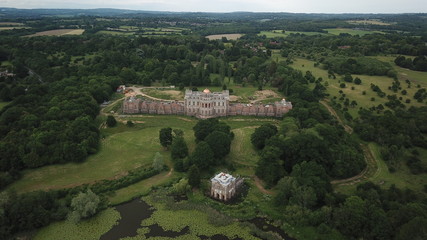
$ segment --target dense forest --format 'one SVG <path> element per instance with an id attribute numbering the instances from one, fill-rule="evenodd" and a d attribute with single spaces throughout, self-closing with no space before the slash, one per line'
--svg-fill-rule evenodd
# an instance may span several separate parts
<path id="1" fill-rule="evenodd" d="M 350 178 L 362 172 L 367 167 L 362 146 L 368 142 L 374 142 L 380 146 L 382 157 L 391 173 L 404 161 L 413 175 L 427 173 L 427 168 L 417 149 L 427 149 L 427 106 L 405 108 L 403 100 L 389 95 L 387 103 L 376 108 L 358 107 L 358 117 L 353 119 L 347 111 L 351 104 L 348 100 L 344 108 L 336 107 L 354 129 L 354 134 L 348 133 L 319 101 L 328 97 L 326 79 L 292 68 L 293 61 L 298 57 L 314 61 L 316 66 L 327 71 L 331 80 L 342 74 L 346 83 L 362 84 L 361 79 L 352 78 L 351 74 L 390 77 L 394 82 L 390 89 L 396 92 L 401 91 L 397 73 L 391 64 L 371 57 L 392 54 L 396 65 L 419 72 L 427 70 L 427 26 L 423 21 L 426 15 L 374 15 L 377 19 L 394 24 L 369 26 L 369 30 L 382 30 L 381 34 L 352 35 L 348 34 L 325 35 L 327 28 L 346 28 L 355 27 L 348 20 L 368 18 L 372 15 L 340 15 L 268 13 L 235 13 L 225 14 L 193 13 L 183 14 L 111 10 L 91 10 L 80 16 L 78 10 L 49 11 L 50 17 L 44 17 L 44 10 L 30 12 L 23 10 L 5 9 L 4 22 L 18 21 L 31 27 L 0 31 L 0 53 L 1 71 L 9 71 L 14 76 L 0 75 L 0 101 L 9 103 L 0 110 L 0 190 L 19 179 L 24 170 L 55 164 L 84 161 L 99 150 L 101 134 L 96 121 L 102 102 L 110 100 L 119 85 L 167 86 L 174 85 L 180 89 L 204 86 L 227 87 L 231 79 L 238 86 L 273 87 L 293 103 L 293 109 L 281 120 L 279 125 L 265 124 L 256 128 L 251 136 L 251 142 L 259 157 L 255 173 L 269 187 L 277 190 L 273 208 L 283 214 L 282 219 L 292 225 L 314 227 L 320 235 L 337 231 L 348 239 L 424 239 L 427 225 L 426 185 L 423 192 L 397 188 L 394 184 L 386 188 L 368 181 L 358 185 L 353 193 L 347 195 L 335 192 L 330 180 Z M 67 218 L 68 212 L 84 197 L 96 199 L 98 206 L 91 215 L 107 206 L 106 195 L 110 192 L 154 175 L 162 169 L 137 168 L 124 178 L 103 181 L 92 186 L 90 192 L 83 186 L 46 192 L 42 191 L 20 194 L 5 191 L 0 194 L 0 239 L 13 238 L 14 234 L 46 226 L 51 222 Z M 230 151 L 230 145 L 234 137 L 231 127 L 216 119 L 198 122 L 193 128 L 197 145 L 191 154 L 181 132 L 166 126 L 159 133 L 162 146 L 170 150 L 175 170 L 189 173 L 190 186 L 200 186 L 199 172 L 212 172 L 212 167 L 219 166 L 234 167 L 224 159 Z M 125 25 L 137 27 L 170 27 L 172 22 L 175 27 L 187 28 L 179 34 L 151 37 L 142 34 L 142 30 L 132 36 L 96 34 L 100 31 Z M 35 33 L 58 28 L 85 29 L 82 36 L 53 36 L 21 37 Z M 286 31 L 317 32 L 313 36 L 301 33 L 269 38 L 257 35 L 260 31 L 282 30 L 285 25 Z M 245 33 L 239 40 L 209 40 L 204 36 L 218 33 Z M 426 89 L 420 87 L 412 98 L 419 103 L 425 103 L 427 96 Z M 371 89 L 384 99 L 385 93 L 376 85 L 371 85 Z M 77 15 L 66 19 L 55 16 L 64 13 Z"/>

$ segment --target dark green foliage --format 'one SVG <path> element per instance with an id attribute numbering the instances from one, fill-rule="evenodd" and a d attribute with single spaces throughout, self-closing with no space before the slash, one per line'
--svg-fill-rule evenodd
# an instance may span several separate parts
<path id="1" fill-rule="evenodd" d="M 205 140 L 212 150 L 216 159 L 222 159 L 227 155 L 229 154 L 230 150 L 231 140 L 229 135 L 223 132 L 216 130 L 215 130 L 206 137 Z"/>
<path id="2" fill-rule="evenodd" d="M 159 132 L 159 138 L 160 142 L 163 147 L 168 148 L 172 143 L 173 138 L 172 135 L 172 128 L 168 127 L 169 128 L 162 128 Z"/>
<path id="3" fill-rule="evenodd" d="M 68 211 L 66 205 L 70 203 L 68 199 L 60 200 L 57 199 L 64 197 L 57 191 L 48 192 L 39 191 L 30 193 L 18 195 L 15 194 L 17 193 L 3 192 L 0 196 L 2 200 L 0 203 L 0 239 L 11 239 L 13 234 L 24 231 L 36 229 L 47 225 L 51 222 L 61 220 L 65 218 Z"/>
<path id="4" fill-rule="evenodd" d="M 355 131 L 359 134 L 362 139 L 369 141 L 375 141 L 381 144 L 409 147 L 412 145 L 422 147 L 426 147 L 427 145 L 424 135 L 427 131 L 427 124 L 425 120 L 427 116 L 427 110 L 426 106 L 421 108 L 412 108 L 405 110 L 400 109 L 393 113 L 385 110 L 384 115 L 377 116 L 366 110 L 359 111 L 361 121 L 355 126 Z"/>
<path id="5" fill-rule="evenodd" d="M 202 141 L 204 141 L 206 137 L 214 131 L 216 130 L 227 134 L 231 135 L 230 127 L 224 123 L 215 118 L 210 118 L 212 119 L 202 120 L 198 121 L 196 125 L 193 128 L 196 139 L 197 142 Z"/>
<path id="6" fill-rule="evenodd" d="M 131 121 L 129 119 L 126 123 L 126 126 L 131 127 L 135 126 L 133 125 L 135 124 Z"/>
<path id="7" fill-rule="evenodd" d="M 344 83 L 340 83 L 340 88 L 346 88 L 346 84 Z"/>
<path id="8" fill-rule="evenodd" d="M 396 239 L 398 240 L 415 239 L 426 239 L 427 237 L 427 218 L 425 217 L 416 217 L 409 222 L 402 226 L 398 234 Z"/>
<path id="9" fill-rule="evenodd" d="M 271 124 L 264 124 L 257 128 L 256 128 L 254 132 L 251 136 L 251 142 L 257 149 L 261 149 L 264 148 L 266 140 L 267 140 L 271 137 L 277 134 L 277 127 Z"/>
<path id="10" fill-rule="evenodd" d="M 214 154 L 208 143 L 202 141 L 197 144 L 194 152 L 192 153 L 191 158 L 191 163 L 195 165 L 201 170 L 206 170 L 210 168 L 211 166 L 215 165 L 214 156 Z"/>
<path id="11" fill-rule="evenodd" d="M 360 78 L 358 77 L 357 76 L 354 80 L 354 83 L 358 85 L 362 84 L 362 82 Z"/>
<path id="12" fill-rule="evenodd" d="M 182 159 L 188 156 L 188 148 L 184 138 L 182 137 L 177 137 L 173 139 L 171 147 L 171 156 L 173 160 L 178 159 L 178 158 Z"/>
<path id="13" fill-rule="evenodd" d="M 282 166 L 280 164 L 280 157 L 284 151 L 282 149 L 272 146 L 267 146 L 261 151 L 260 155 L 260 159 L 257 164 L 256 175 L 263 179 L 266 183 L 268 187 L 274 186 L 277 182 L 285 173 Z"/>
<path id="14" fill-rule="evenodd" d="M 109 115 L 107 118 L 106 122 L 108 127 L 115 127 L 117 123 L 116 118 L 115 120 L 114 116 Z"/>
<path id="15" fill-rule="evenodd" d="M 422 88 L 418 90 L 417 91 L 414 95 L 414 99 L 415 99 L 419 102 L 423 102 L 426 98 L 427 100 L 427 92 L 425 88 Z"/>
<path id="16" fill-rule="evenodd" d="M 421 71 L 427 71 L 427 60 L 425 56 L 420 56 L 416 57 L 412 60 L 411 58 L 406 58 L 403 56 L 398 56 L 394 61 L 396 65 L 397 65 L 404 68 L 408 68 L 412 70 Z"/>
<path id="17" fill-rule="evenodd" d="M 353 82 L 353 77 L 349 74 L 345 74 L 344 78 L 342 79 L 346 82 L 351 83 Z"/>
<path id="18" fill-rule="evenodd" d="M 188 182 L 190 186 L 195 187 L 199 187 L 201 179 L 200 178 L 200 173 L 199 169 L 196 165 L 192 165 L 189 169 L 188 174 Z"/>
<path id="19" fill-rule="evenodd" d="M 325 60 L 324 64 L 326 68 L 336 73 L 343 74 L 348 74 L 346 73 L 355 74 L 380 75 L 389 76 L 391 73 L 392 77 L 396 75 L 396 74 L 390 64 L 371 58 L 366 57 L 350 58 L 336 57 L 332 57 Z"/>

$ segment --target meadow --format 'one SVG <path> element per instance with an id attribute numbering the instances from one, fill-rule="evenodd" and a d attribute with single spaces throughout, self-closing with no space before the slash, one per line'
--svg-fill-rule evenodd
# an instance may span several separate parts
<path id="1" fill-rule="evenodd" d="M 418 103 L 413 97 L 417 90 L 416 85 L 419 84 L 423 87 L 427 87 L 427 73 L 418 72 L 400 68 L 393 63 L 392 64 L 393 68 L 398 72 L 399 76 L 408 76 L 414 83 L 411 88 L 407 88 L 407 85 L 402 78 L 401 81 L 402 91 L 404 88 L 407 92 L 407 95 L 402 95 L 400 91 L 395 93 L 387 88 L 392 85 L 393 79 L 388 77 L 382 76 L 356 75 L 352 75 L 354 78 L 359 77 L 362 81 L 362 85 L 357 85 L 353 83 L 347 83 L 342 80 L 343 76 L 336 75 L 336 79 L 329 79 L 327 70 L 314 66 L 315 62 L 313 61 L 301 58 L 296 58 L 291 66 L 296 69 L 300 70 L 304 73 L 307 71 L 311 71 L 316 78 L 322 77 L 323 82 L 328 82 L 327 93 L 330 94 L 330 98 L 336 97 L 341 98 L 340 89 L 350 101 L 355 100 L 358 104 L 355 108 L 350 107 L 349 112 L 353 117 L 357 117 L 358 113 L 359 107 L 363 107 L 368 108 L 382 104 L 384 105 L 389 100 L 385 97 L 381 99 L 370 87 L 371 83 L 380 87 L 382 91 L 388 95 L 392 95 L 396 94 L 398 97 L 402 97 L 403 102 L 407 99 L 411 99 L 411 103 L 404 103 L 407 106 L 425 106 L 425 103 Z M 346 84 L 346 88 L 341 88 L 339 84 L 343 82 Z M 364 91 L 366 94 L 362 95 Z M 373 97 L 375 100 L 371 101 Z"/>
<path id="2" fill-rule="evenodd" d="M 380 20 L 371 19 L 369 20 L 353 20 L 345 21 L 351 24 L 360 25 L 373 25 L 388 26 L 392 24 L 388 23 L 387 23 Z"/>
<path id="3" fill-rule="evenodd" d="M 382 32 L 380 31 L 372 31 L 356 29 L 342 28 L 331 28 L 327 29 L 322 29 L 333 35 L 338 35 L 342 33 L 347 34 L 354 35 L 358 35 L 362 36 L 368 34 L 372 34 L 377 33 L 382 34 Z"/>
<path id="4" fill-rule="evenodd" d="M 217 34 L 215 35 L 209 35 L 205 37 L 209 39 L 210 40 L 219 40 L 223 38 L 224 37 L 228 39 L 229 40 L 236 40 L 244 35 L 242 34 Z"/>
<path id="5" fill-rule="evenodd" d="M 122 118 L 117 118 L 119 123 L 117 127 L 111 128 L 105 128 L 100 131 L 103 137 L 99 152 L 88 157 L 86 161 L 82 163 L 72 163 L 51 165 L 35 169 L 24 170 L 22 178 L 8 187 L 8 189 L 15 189 L 18 193 L 40 190 L 44 190 L 66 188 L 77 186 L 83 184 L 90 184 L 100 180 L 117 178 L 126 175 L 128 171 L 142 166 L 147 167 L 151 166 L 153 157 L 156 152 L 161 152 L 167 165 L 171 166 L 170 152 L 165 149 L 160 145 L 158 137 L 159 130 L 164 127 L 169 127 L 182 129 L 185 134 L 184 136 L 190 151 L 193 151 L 195 147 L 194 134 L 192 128 L 196 123 L 197 119 L 184 116 L 129 115 Z M 242 116 L 220 119 L 230 125 L 233 130 L 237 133 L 236 139 L 233 143 L 235 146 L 241 142 L 246 144 L 233 148 L 229 158 L 235 160 L 239 163 L 248 161 L 252 167 L 256 161 L 256 156 L 249 139 L 253 127 L 276 120 L 267 118 L 263 119 L 259 119 Z M 127 120 L 133 120 L 136 124 L 132 127 L 128 127 L 124 124 Z M 133 191 L 131 186 L 129 189 L 124 191 Z"/>
<path id="6" fill-rule="evenodd" d="M 30 35 L 26 36 L 28 37 L 47 36 L 54 36 L 73 35 L 79 35 L 83 34 L 84 30 L 85 29 L 55 29 L 57 30 L 53 30 L 38 32 L 34 34 Z"/>
<path id="7" fill-rule="evenodd" d="M 0 31 L 8 30 L 19 29 L 24 29 L 29 28 L 31 27 L 19 26 L 13 26 L 11 27 L 0 27 Z"/>

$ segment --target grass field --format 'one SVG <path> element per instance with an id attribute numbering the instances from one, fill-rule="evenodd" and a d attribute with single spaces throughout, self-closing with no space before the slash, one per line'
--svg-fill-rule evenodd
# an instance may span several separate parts
<path id="1" fill-rule="evenodd" d="M 73 35 L 79 35 L 83 34 L 84 30 L 82 29 L 55 29 L 57 30 L 52 30 L 40 32 L 34 33 L 36 34 L 28 35 L 27 37 L 47 36 L 54 36 Z"/>
<path id="2" fill-rule="evenodd" d="M 303 34 L 308 36 L 317 35 L 325 35 L 324 33 L 314 32 L 308 32 L 290 31 L 285 31 L 283 34 L 282 30 L 274 30 L 270 31 L 262 31 L 257 35 L 260 36 L 266 36 L 267 38 L 282 37 L 287 37 L 292 34 Z"/>
<path id="3" fill-rule="evenodd" d="M 353 20 L 347 21 L 348 23 L 358 25 L 373 25 L 388 26 L 392 24 L 384 22 L 383 22 L 380 20 L 370 19 L 372 20 Z"/>
<path id="4" fill-rule="evenodd" d="M 130 128 L 122 124 L 113 128 L 102 129 L 102 133 L 106 138 L 102 140 L 100 149 L 98 153 L 89 157 L 84 163 L 72 163 L 52 165 L 35 169 L 25 170 L 21 179 L 13 183 L 8 189 L 14 189 L 19 193 L 37 190 L 43 190 L 64 188 L 71 187 L 87 183 L 92 183 L 104 179 L 109 179 L 125 175 L 128 171 L 140 166 L 151 166 L 153 157 L 156 152 L 160 152 L 164 156 L 165 162 L 170 164 L 170 153 L 162 148 L 159 142 L 158 137 L 159 130 L 164 127 L 169 127 L 182 129 L 185 134 L 184 136 L 191 153 L 195 147 L 194 134 L 192 128 L 196 123 L 197 119 L 183 116 L 154 116 L 148 115 L 134 116 L 130 115 L 125 118 L 119 118 L 118 121 L 124 121 L 131 120 L 137 122 L 135 126 Z M 277 122 L 277 120 L 268 118 L 264 119 L 259 119 L 247 117 L 234 117 L 221 119 L 225 122 L 236 132 L 236 139 L 233 143 L 236 148 L 233 148 L 229 158 L 236 159 L 240 162 L 246 162 L 253 167 L 256 161 L 256 157 L 249 139 L 253 129 L 245 127 L 255 127 L 265 123 Z M 132 188 L 122 191 L 133 191 Z M 239 147 L 240 142 L 246 143 Z"/>
<path id="5" fill-rule="evenodd" d="M 355 29 L 341 28 L 332 28 L 328 29 L 323 29 L 327 31 L 328 31 L 329 34 L 338 35 L 342 33 L 344 33 L 352 35 L 358 35 L 362 36 L 367 34 L 371 34 L 378 33 L 382 34 L 382 32 L 380 31 L 371 31 Z"/>
<path id="6" fill-rule="evenodd" d="M 158 133 L 161 127 L 158 124 L 156 127 L 144 128 L 141 129 L 137 126 L 130 128 L 122 126 L 111 129 L 106 129 L 110 131 L 103 133 L 108 136 L 102 140 L 101 147 L 98 153 L 89 157 L 85 162 L 79 164 L 75 163 L 71 163 L 59 165 L 52 165 L 32 170 L 24 171 L 23 177 L 8 188 L 15 188 L 19 192 L 65 188 L 88 183 L 92 183 L 99 180 L 123 176 L 129 171 L 140 166 L 151 166 L 153 157 L 156 152 L 161 152 L 164 156 L 165 161 L 169 161 L 170 156 L 160 145 L 158 138 Z M 176 118 L 175 121 L 183 121 Z"/>
<path id="7" fill-rule="evenodd" d="M 229 40 L 236 40 L 242 36 L 244 35 L 242 34 L 218 34 L 216 35 L 209 35 L 205 37 L 209 39 L 210 40 L 219 40 L 223 38 L 224 37 L 228 39 Z"/>
<path id="8" fill-rule="evenodd" d="M 23 23 L 13 22 L 0 22 L 0 26 L 21 26 L 25 25 Z"/>
<path id="9" fill-rule="evenodd" d="M 112 31 L 103 30 L 99 31 L 95 34 L 100 34 L 115 35 L 133 35 L 136 33 L 132 32 L 116 31 Z"/>
<path id="10" fill-rule="evenodd" d="M 399 92 L 395 93 L 387 88 L 392 85 L 393 79 L 383 76 L 353 75 L 353 78 L 358 77 L 362 80 L 362 85 L 357 85 L 353 83 L 345 83 L 347 88 L 340 88 L 340 81 L 342 82 L 342 76 L 337 75 L 335 79 L 328 79 L 328 75 L 327 71 L 318 67 L 314 67 L 315 62 L 305 59 L 297 58 L 292 65 L 293 68 L 301 70 L 304 74 L 307 71 L 311 71 L 315 78 L 322 77 L 324 82 L 327 81 L 329 85 L 327 88 L 327 93 L 329 93 L 331 98 L 335 96 L 340 99 L 339 91 L 342 90 L 350 100 L 350 101 L 354 100 L 359 104 L 354 108 L 349 107 L 349 113 L 354 117 L 358 116 L 358 110 L 361 106 L 368 108 L 382 104 L 384 105 L 389 100 L 385 97 L 381 99 L 376 93 L 371 90 L 370 85 L 372 83 L 379 86 L 383 92 L 384 92 L 388 95 L 396 95 L 403 98 L 403 103 L 407 99 L 411 99 L 410 104 L 404 103 L 408 106 L 425 106 L 425 103 L 420 103 L 416 102 L 413 96 L 418 89 L 414 83 L 411 88 L 407 88 L 407 84 L 403 81 L 401 81 L 402 90 L 404 89 L 408 92 L 407 95 L 403 95 Z M 427 77 L 427 73 L 422 73 L 400 68 L 392 64 L 392 65 L 399 74 L 405 74 L 413 78 L 416 82 L 421 83 L 421 87 L 427 87 L 427 82 L 423 76 Z M 375 101 L 371 101 L 371 98 L 375 98 Z M 366 95 L 361 94 L 365 91 Z M 353 91 L 351 87 L 355 87 Z"/>
<path id="11" fill-rule="evenodd" d="M 19 29 L 24 29 L 29 28 L 31 27 L 19 26 L 13 26 L 11 27 L 0 27 L 0 31 L 8 30 Z"/>

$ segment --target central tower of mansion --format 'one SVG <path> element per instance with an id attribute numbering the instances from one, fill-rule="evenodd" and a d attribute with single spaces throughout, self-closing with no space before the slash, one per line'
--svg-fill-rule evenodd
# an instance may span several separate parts
<path id="1" fill-rule="evenodd" d="M 201 118 L 209 118 L 214 117 L 227 116 L 227 109 L 229 105 L 229 91 L 225 90 L 221 92 L 212 92 L 208 89 L 206 89 L 202 92 L 199 91 L 185 90 L 184 106 L 185 115 L 194 116 Z"/>

